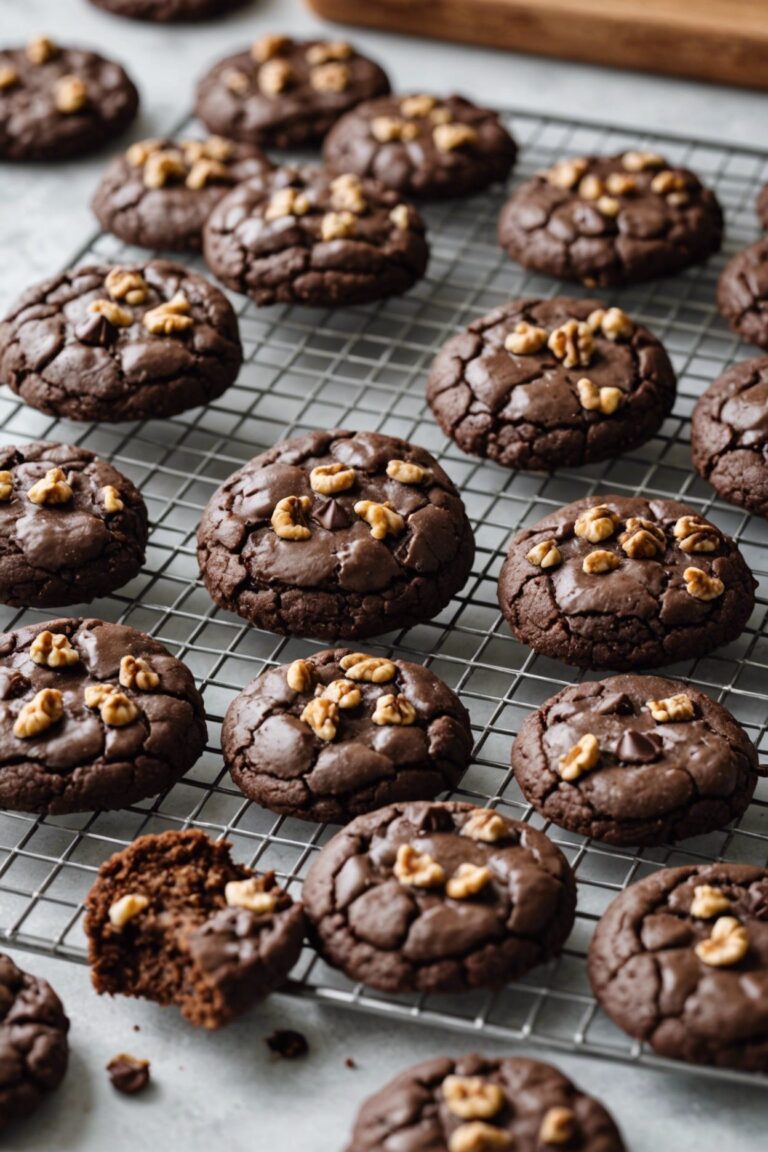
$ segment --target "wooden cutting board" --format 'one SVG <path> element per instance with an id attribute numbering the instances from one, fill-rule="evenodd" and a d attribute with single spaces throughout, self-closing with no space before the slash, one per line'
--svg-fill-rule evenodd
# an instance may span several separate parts
<path id="1" fill-rule="evenodd" d="M 329 20 L 436 38 L 682 76 L 687 76 L 751 87 L 768 88 L 768 0 L 308 0 L 316 12 Z"/>

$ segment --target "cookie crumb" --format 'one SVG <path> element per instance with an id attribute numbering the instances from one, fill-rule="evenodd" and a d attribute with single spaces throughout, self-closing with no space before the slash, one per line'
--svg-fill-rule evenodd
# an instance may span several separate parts
<path id="1" fill-rule="evenodd" d="M 116 1090 L 124 1094 L 132 1095 L 142 1092 L 150 1083 L 150 1064 L 148 1060 L 140 1059 L 126 1053 L 121 1053 L 111 1059 L 106 1067 L 111 1083 Z M 139 1029 L 135 1024 L 134 1029 Z"/>
<path id="2" fill-rule="evenodd" d="M 351 1057 L 347 1057 L 344 1062 L 346 1067 L 349 1069 L 357 1069 L 358 1067 L 357 1062 Z"/>
<path id="3" fill-rule="evenodd" d="M 309 1044 L 305 1036 L 300 1032 L 288 1029 L 277 1029 L 265 1041 L 271 1052 L 282 1058 L 291 1060 L 301 1058 L 307 1055 L 309 1051 Z"/>

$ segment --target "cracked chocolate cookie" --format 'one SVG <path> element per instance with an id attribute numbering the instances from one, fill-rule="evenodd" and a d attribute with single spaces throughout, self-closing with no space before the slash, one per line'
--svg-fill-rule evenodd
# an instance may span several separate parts
<path id="1" fill-rule="evenodd" d="M 717 306 L 735 333 L 762 348 L 768 348 L 768 235 L 735 255 L 727 264 L 720 275 L 717 287 Z"/>
<path id="2" fill-rule="evenodd" d="M 631 151 L 612 157 L 588 156 L 563 160 L 516 188 L 499 218 L 499 244 L 523 267 L 593 287 L 622 285 L 673 274 L 709 258 L 721 248 L 724 216 L 715 195 L 689 170 L 669 164 L 663 157 L 649 152 Z"/>
<path id="3" fill-rule="evenodd" d="M 54 814 L 124 807 L 168 788 L 194 764 L 204 749 L 207 734 L 202 701 L 189 669 L 154 639 L 129 627 L 93 619 L 56 619 L 0 636 L 0 808 Z"/>
<path id="4" fill-rule="evenodd" d="M 711 385 L 697 403 L 693 413 L 691 442 L 694 467 L 724 500 L 747 509 L 763 517 L 768 517 L 768 357 L 747 361 L 733 366 Z"/>
<path id="5" fill-rule="evenodd" d="M 243 6 L 246 0 L 90 0 L 94 5 L 115 15 L 132 19 L 164 23 L 173 22 L 190 22 L 218 17 Z"/>
<path id="6" fill-rule="evenodd" d="M 127 243 L 148 248 L 181 251 L 202 249 L 202 227 L 216 204 L 233 186 L 251 177 L 266 173 L 273 166 L 255 147 L 210 136 L 207 140 L 161 138 L 137 142 L 108 166 L 92 201 L 92 209 L 103 228 Z"/>
<path id="7" fill-rule="evenodd" d="M 217 1029 L 284 984 L 301 951 L 304 935 L 304 911 L 277 883 L 273 872 L 260 875 L 231 860 L 229 842 L 212 840 L 198 828 L 142 836 L 103 863 L 87 898 L 85 923 L 93 984 L 97 992 L 149 999 L 161 1005 L 175 1004 L 191 1024 L 209 1029 Z"/>
<path id="8" fill-rule="evenodd" d="M 237 318 L 226 296 L 202 277 L 168 261 L 151 261 L 124 267 L 94 266 L 72 269 L 27 290 L 0 325 L 0 379 L 31 406 L 51 415 L 82 421 L 121 421 L 169 417 L 216 399 L 236 380 L 242 360 Z"/>
<path id="9" fill-rule="evenodd" d="M 599 1101 L 583 1093 L 554 1066 L 524 1057 L 488 1058 L 472 1053 L 458 1058 L 441 1057 L 424 1061 L 404 1071 L 364 1103 L 358 1115 L 347 1152 L 381 1152 L 388 1148 L 402 1152 L 489 1152 L 493 1150 L 525 1152 L 564 1146 L 574 1152 L 624 1152 L 625 1146 L 611 1116 Z"/>
<path id="10" fill-rule="evenodd" d="M 263 672 L 228 707 L 222 730 L 222 754 L 236 784 L 248 798 L 280 814 L 321 822 L 344 823 L 358 815 L 396 801 L 427 800 L 457 785 L 470 760 L 472 741 L 469 715 L 460 700 L 438 677 L 422 665 L 340 649 L 324 651 Z"/>
<path id="11" fill-rule="evenodd" d="M 321 140 L 338 118 L 361 102 L 390 92 L 389 80 L 379 65 L 357 52 L 349 43 L 340 41 L 298 41 L 284 35 L 269 35 L 256 40 L 249 49 L 221 60 L 200 80 L 197 91 L 196 114 L 209 130 L 229 138 L 282 149 L 311 144 Z"/>
<path id="12" fill-rule="evenodd" d="M 378 183 L 347 174 L 335 178 L 320 168 L 283 168 L 243 183 L 218 202 L 204 228 L 204 255 L 209 268 L 228 288 L 250 296 L 260 306 L 284 302 L 326 307 L 359 304 L 406 292 L 425 272 L 429 256 L 424 223 L 415 209 Z"/>
<path id="13" fill-rule="evenodd" d="M 331 171 L 373 178 L 399 193 L 414 197 L 443 198 L 469 195 L 507 177 L 515 161 L 517 149 L 513 139 L 501 123 L 498 114 L 454 94 L 442 101 L 425 93 L 405 96 L 387 96 L 360 104 L 336 123 L 324 141 L 324 161 Z"/>
<path id="14" fill-rule="evenodd" d="M 614 457 L 648 440 L 659 428 L 675 403 L 676 377 L 663 345 L 645 328 L 633 322 L 619 307 L 605 307 L 600 301 L 559 298 L 549 299 L 521 298 L 497 308 L 448 341 L 435 358 L 427 384 L 427 399 L 441 428 L 467 453 L 495 460 L 508 467 L 546 471 L 565 466 L 575 466 Z"/>
<path id="15" fill-rule="evenodd" d="M 46 607 L 83 603 L 118 589 L 140 572 L 148 536 L 147 511 L 141 495 L 131 481 L 87 449 L 42 441 L 0 448 L 0 601 L 10 605 Z"/>
<path id="16" fill-rule="evenodd" d="M 589 951 L 589 975 L 594 993 L 606 1013 L 625 1032 L 648 1043 L 659 1054 L 674 1059 L 765 1073 L 768 1069 L 768 869 L 725 863 L 662 869 L 625 889 L 611 904 L 597 926 Z"/>
<path id="17" fill-rule="evenodd" d="M 0 159 L 21 161 L 65 159 L 84 155 L 115 139 L 135 118 L 139 103 L 138 91 L 122 67 L 94 52 L 73 48 L 60 47 L 47 37 L 37 36 L 23 48 L 0 49 Z"/>
<path id="18" fill-rule="evenodd" d="M 545 818 L 570 831 L 621 846 L 653 845 L 704 834 L 721 828 L 744 813 L 754 793 L 759 773 L 756 749 L 728 710 L 688 684 L 653 676 L 621 675 L 599 682 L 578 684 L 564 689 L 526 719 L 512 748 L 512 764 L 518 784 L 527 799 Z"/>
<path id="19" fill-rule="evenodd" d="M 474 539 L 464 506 L 452 481 L 428 452 L 401 439 L 376 433 L 333 430 L 284 441 L 249 462 L 225 481 L 207 504 L 198 533 L 198 556 L 203 580 L 214 601 L 266 630 L 327 640 L 364 638 L 429 620 L 442 610 L 466 582 L 474 556 Z"/>
<path id="20" fill-rule="evenodd" d="M 418 802 L 392 805 L 356 818 L 320 851 L 307 875 L 302 896 L 317 948 L 328 963 L 341 969 L 352 979 L 388 992 L 454 992 L 503 985 L 561 952 L 574 920 L 576 897 L 575 879 L 566 858 L 541 831 L 492 811 L 462 803 Z"/>
<path id="21" fill-rule="evenodd" d="M 48 982 L 18 968 L 8 955 L 0 954 L 0 1128 L 27 1116 L 36 1110 L 49 1092 L 57 1088 L 66 1073 L 68 1059 L 68 1038 L 69 1022 L 59 998 Z"/>
<path id="22" fill-rule="evenodd" d="M 694 659 L 739 637 L 753 609 L 756 582 L 735 542 L 686 505 L 678 501 L 617 496 L 594 496 L 573 502 L 518 533 L 513 539 L 498 582 L 500 608 L 517 639 L 541 653 L 583 668 L 632 670 Z"/>

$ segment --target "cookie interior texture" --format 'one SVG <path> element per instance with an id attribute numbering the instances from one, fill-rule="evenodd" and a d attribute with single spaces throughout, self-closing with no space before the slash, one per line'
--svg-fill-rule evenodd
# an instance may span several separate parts
<path id="1" fill-rule="evenodd" d="M 103 863 L 86 902 L 86 928 L 93 984 L 98 992 L 147 998 L 162 1005 L 175 1004 L 190 1023 L 209 1029 L 219 1028 L 282 984 L 298 958 L 304 936 L 303 910 L 275 883 L 273 873 L 257 878 L 250 868 L 232 862 L 229 843 L 210 840 L 201 830 L 191 829 L 141 837 Z M 121 924 L 114 922 L 122 901 L 131 896 L 139 898 L 139 909 Z"/>
<path id="2" fill-rule="evenodd" d="M 570 831 L 618 845 L 657 844 L 714 831 L 743 814 L 752 798 L 758 778 L 757 750 L 728 710 L 691 685 L 660 677 L 629 675 L 565 688 L 525 720 L 513 747 L 512 762 L 518 783 L 528 800 L 547 818 Z M 584 753 L 579 763 L 579 744 Z"/>
<path id="3" fill-rule="evenodd" d="M 8 955 L 0 954 L 0 1066 L 2 1073 L 0 1080 L 0 1128 L 25 1117 L 36 1109 L 48 1093 L 58 1087 L 67 1070 L 69 1022 L 59 998 L 48 982 L 19 968 Z"/>
<path id="4" fill-rule="evenodd" d="M 692 420 L 691 443 L 694 467 L 722 498 L 764 517 L 768 517 L 768 358 L 757 358 L 733 365 L 709 387 L 696 404 Z"/>

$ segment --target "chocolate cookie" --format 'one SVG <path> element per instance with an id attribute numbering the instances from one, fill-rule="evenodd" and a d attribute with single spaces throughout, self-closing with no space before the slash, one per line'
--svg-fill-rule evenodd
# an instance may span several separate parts
<path id="1" fill-rule="evenodd" d="M 720 275 L 717 287 L 717 306 L 734 331 L 743 338 L 763 348 L 768 348 L 768 235 L 735 255 L 727 264 Z"/>
<path id="2" fill-rule="evenodd" d="M 464 506 L 451 480 L 428 452 L 401 439 L 376 433 L 333 430 L 284 441 L 249 462 L 225 481 L 207 504 L 198 533 L 198 556 L 203 580 L 214 601 L 266 630 L 327 640 L 364 638 L 429 620 L 444 608 L 467 580 L 474 556 L 474 539 Z"/>
<path id="3" fill-rule="evenodd" d="M 26 403 L 50 415 L 83 421 L 119 421 L 168 417 L 209 402 L 221 395 L 235 381 L 243 358 L 236 316 L 226 296 L 202 277 L 171 262 L 153 261 L 123 267 L 93 266 L 69 270 L 26 291 L 0 326 L 0 382 L 8 384 Z"/>
<path id="4" fill-rule="evenodd" d="M 743 814 L 750 802 L 759 776 L 757 751 L 728 710 L 688 684 L 653 676 L 621 675 L 600 682 L 577 684 L 562 690 L 526 719 L 512 748 L 512 763 L 516 779 L 527 800 L 548 819 L 572 832 L 622 846 L 653 845 L 716 831 Z"/>
<path id="5" fill-rule="evenodd" d="M 706 260 L 721 248 L 724 215 L 714 194 L 689 170 L 668 164 L 663 157 L 647 152 L 632 151 L 612 157 L 589 156 L 562 160 L 547 171 L 538 174 L 514 191 L 499 218 L 499 243 L 513 259 L 530 269 L 593 286 L 614 286 L 674 274 L 691 265 Z"/>
<path id="6" fill-rule="evenodd" d="M 507 177 L 514 163 L 517 151 L 515 142 L 501 123 L 498 114 L 455 95 L 443 100 L 424 94 L 406 96 L 387 96 L 360 104 L 336 123 L 326 138 L 324 146 L 324 160 L 330 171 L 374 178 L 401 194 L 437 198 L 469 195 Z"/>
<path id="7" fill-rule="evenodd" d="M 334 178 L 322 169 L 308 167 L 286 168 L 244 182 L 218 202 L 204 228 L 204 249 L 207 265 L 227 287 L 250 296 L 258 305 L 293 303 L 325 307 L 358 304 L 406 292 L 425 272 L 429 256 L 424 224 L 417 212 L 379 183 L 345 175 Z"/>
<path id="8" fill-rule="evenodd" d="M 202 230 L 206 219 L 216 204 L 232 186 L 272 168 L 271 163 L 255 147 L 215 137 L 204 140 L 151 139 L 136 143 L 109 165 L 92 201 L 92 209 L 103 228 L 129 244 L 168 250 L 199 250 L 202 246 Z"/>
<path id="9" fill-rule="evenodd" d="M 359 53 L 348 43 L 339 41 L 297 41 L 282 35 L 268 35 L 254 42 L 249 50 L 237 53 L 220 61 L 200 80 L 197 91 L 196 114 L 209 130 L 229 138 L 276 148 L 290 148 L 318 142 L 339 117 L 361 102 L 390 92 L 389 81 L 384 71 L 375 63 Z"/>
<path id="10" fill-rule="evenodd" d="M 755 582 L 736 543 L 686 505 L 678 501 L 610 496 L 593 496 L 573 502 L 515 535 L 499 577 L 498 593 L 501 609 L 516 637 L 536 651 L 580 667 L 633 670 L 697 658 L 739 637 L 753 609 Z"/>
<path id="11" fill-rule="evenodd" d="M 0 636 L 0 791 L 0 808 L 52 814 L 124 807 L 168 788 L 196 762 L 204 748 L 207 734 L 202 701 L 189 670 L 159 642 L 129 627 L 94 619 L 55 619 Z"/>
<path id="12" fill-rule="evenodd" d="M 443 431 L 465 451 L 511 467 L 544 471 L 612 458 L 646 441 L 657 431 L 674 405 L 677 378 L 662 344 L 645 328 L 636 324 L 618 307 L 606 308 L 600 301 L 559 298 L 544 300 L 532 298 L 517 299 L 478 320 L 446 343 L 434 361 L 427 384 L 427 399 Z"/>
<path id="13" fill-rule="evenodd" d="M 0 448 L 0 601 L 10 605 L 46 607 L 83 603 L 118 589 L 140 572 L 148 536 L 147 510 L 139 491 L 126 477 L 87 449 L 42 441 Z"/>
<path id="14" fill-rule="evenodd" d="M 693 412 L 691 445 L 694 467 L 722 498 L 764 517 L 768 517 L 768 357 L 743 362 L 732 367 L 710 386 L 698 402 Z"/>
<path id="15" fill-rule="evenodd" d="M 276 882 L 273 872 L 258 876 L 249 868 L 231 861 L 229 842 L 213 841 L 198 828 L 142 836 L 103 863 L 86 901 L 85 931 L 88 937 L 92 980 L 97 992 L 145 998 L 163 1005 L 175 1004 L 190 1023 L 209 1029 L 218 1029 L 284 983 L 300 955 L 304 933 L 304 912 Z"/>
<path id="16" fill-rule="evenodd" d="M 308 871 L 303 896 L 315 943 L 324 959 L 354 979 L 386 992 L 452 992 L 503 985 L 561 952 L 574 920 L 576 898 L 574 874 L 564 856 L 546 836 L 529 825 L 468 804 L 423 802 L 392 805 L 355 819 L 323 848 Z"/>
<path id="17" fill-rule="evenodd" d="M 65 159 L 86 154 L 115 139 L 135 118 L 139 103 L 139 95 L 133 83 L 120 65 L 93 52 L 75 48 L 61 48 L 48 38 L 39 35 L 23 48 L 0 49 L 0 159 L 25 161 Z"/>
<path id="18" fill-rule="evenodd" d="M 68 1060 L 68 1039 L 69 1021 L 58 996 L 47 982 L 18 968 L 9 956 L 0 953 L 0 1130 L 12 1122 L 25 1117 L 36 1110 L 48 1093 L 58 1087 L 65 1074 Z"/>
<path id="19" fill-rule="evenodd" d="M 280 814 L 322 822 L 345 823 L 353 817 L 395 801 L 426 800 L 456 786 L 469 762 L 472 746 L 469 715 L 457 696 L 430 671 L 418 664 L 372 656 L 342 648 L 320 652 L 264 672 L 229 704 L 222 729 L 222 751 L 235 783 L 248 798 Z"/>
<path id="20" fill-rule="evenodd" d="M 403 1072 L 362 1105 L 346 1152 L 436 1152 L 490 1152 L 495 1149 L 525 1152 L 564 1146 L 575 1152 L 623 1152 L 626 1147 L 612 1118 L 599 1101 L 583 1093 L 554 1066 L 524 1057 L 490 1058 L 472 1054 L 455 1059 L 442 1057 L 424 1061 Z"/>
<path id="21" fill-rule="evenodd" d="M 245 0 L 90 0 L 94 5 L 115 15 L 132 19 L 159 22 L 189 22 L 217 17 L 244 5 Z"/>
<path id="22" fill-rule="evenodd" d="M 618 1026 L 665 1057 L 750 1071 L 768 1072 L 768 869 L 743 865 L 720 863 L 661 870 L 630 886 L 614 900 L 598 924 L 589 952 L 589 974 L 594 992 L 604 1010 Z"/>

